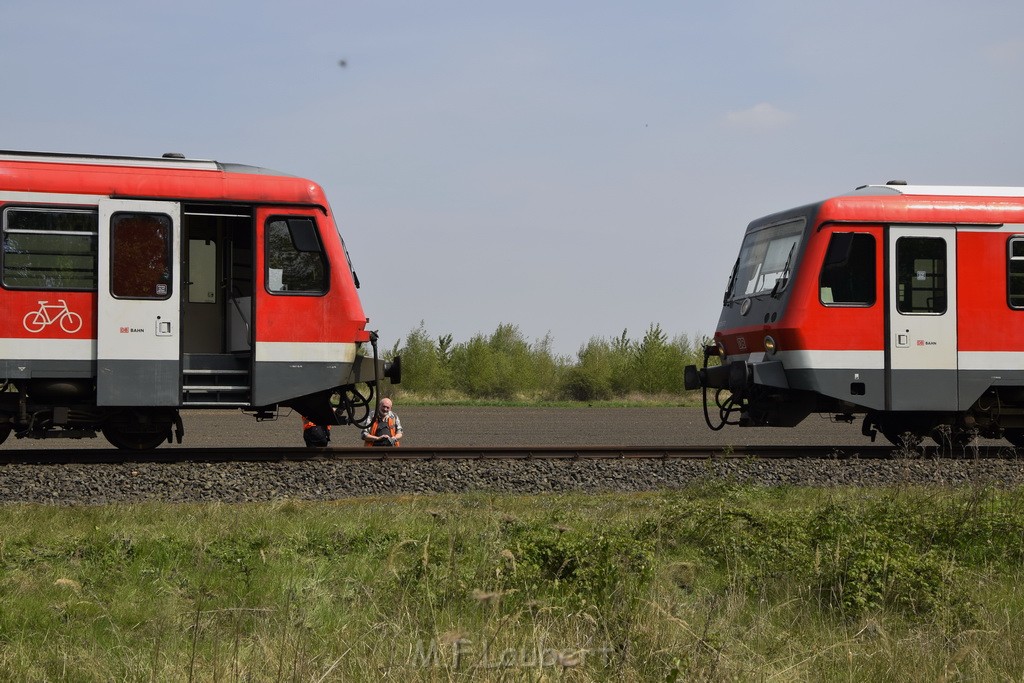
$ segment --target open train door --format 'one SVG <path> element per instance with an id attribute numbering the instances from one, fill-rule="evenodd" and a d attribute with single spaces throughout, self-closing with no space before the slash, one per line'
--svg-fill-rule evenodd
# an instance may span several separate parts
<path id="1" fill-rule="evenodd" d="M 180 402 L 181 365 L 180 356 L 180 301 L 178 268 L 180 260 L 180 207 L 179 203 L 112 199 L 99 202 L 97 341 L 97 404 L 101 406 L 178 406 Z"/>
<path id="2" fill-rule="evenodd" d="M 887 410 L 944 411 L 958 409 L 958 386 L 956 272 L 956 229 L 949 226 L 891 226 L 888 230 L 888 337 L 886 353 Z"/>

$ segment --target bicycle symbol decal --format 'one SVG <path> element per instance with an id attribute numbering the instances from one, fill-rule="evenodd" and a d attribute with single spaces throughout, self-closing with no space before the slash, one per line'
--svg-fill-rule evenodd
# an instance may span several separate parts
<path id="1" fill-rule="evenodd" d="M 23 325 L 26 330 L 32 333 L 38 333 L 50 325 L 58 323 L 64 332 L 72 334 L 80 330 L 83 322 L 80 314 L 70 311 L 65 300 L 60 299 L 58 304 L 49 304 L 47 300 L 39 300 L 39 309 L 27 313 L 23 320 Z"/>

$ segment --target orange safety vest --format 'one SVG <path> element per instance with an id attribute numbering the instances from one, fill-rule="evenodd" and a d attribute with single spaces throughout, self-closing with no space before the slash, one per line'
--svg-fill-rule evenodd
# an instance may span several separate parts
<path id="1" fill-rule="evenodd" d="M 308 429 L 317 425 L 304 416 L 302 416 L 303 424 L 303 431 Z M 329 432 L 331 428 L 331 425 L 324 425 Z"/>
<path id="2" fill-rule="evenodd" d="M 387 425 L 391 438 L 396 435 L 397 431 L 394 417 L 389 417 L 387 420 Z M 379 425 L 379 420 L 375 418 L 368 431 L 369 434 L 375 436 L 380 436 L 377 432 Z M 373 442 L 367 441 L 363 443 L 365 447 L 373 447 Z M 394 444 L 395 447 L 400 446 L 399 442 Z"/>

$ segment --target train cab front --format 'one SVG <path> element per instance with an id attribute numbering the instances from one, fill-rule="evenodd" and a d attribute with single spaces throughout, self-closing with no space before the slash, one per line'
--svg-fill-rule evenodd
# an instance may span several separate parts
<path id="1" fill-rule="evenodd" d="M 772 334 L 766 334 L 762 342 L 765 348 L 752 353 L 729 354 L 724 340 L 720 339 L 704 349 L 704 367 L 687 366 L 684 371 L 684 385 L 687 390 L 702 390 L 705 418 L 710 428 L 718 430 L 726 425 L 791 427 L 797 425 L 815 409 L 815 399 L 810 393 L 792 389 L 783 362 L 772 357 L 775 342 Z M 709 408 L 712 403 L 718 409 L 718 423 L 713 422 Z M 744 339 L 745 335 L 736 338 Z"/>
<path id="2" fill-rule="evenodd" d="M 784 215 L 768 217 L 750 225 L 728 281 L 714 344 L 705 347 L 703 367 L 691 365 L 684 369 L 684 387 L 689 390 L 702 390 L 706 422 L 713 429 L 720 429 L 726 424 L 744 426 L 795 426 L 815 409 L 813 394 L 791 388 L 786 368 L 779 351 L 782 339 L 790 340 L 791 324 L 786 321 L 787 309 L 797 307 L 791 303 L 798 283 L 799 263 L 807 238 L 807 227 L 810 222 L 809 211 L 799 211 Z M 712 400 L 719 413 L 717 423 L 713 421 L 709 409 Z"/>
<path id="3" fill-rule="evenodd" d="M 360 340 L 360 344 L 369 342 L 373 355 L 368 355 L 361 351 L 355 355 L 342 384 L 283 401 L 280 405 L 292 408 L 314 423 L 320 425 L 348 425 L 365 426 L 376 409 L 376 404 L 382 397 L 382 384 L 386 382 L 395 385 L 400 384 L 402 376 L 402 359 L 399 354 L 390 359 L 380 358 L 378 351 L 376 331 L 366 331 L 364 340 Z"/>

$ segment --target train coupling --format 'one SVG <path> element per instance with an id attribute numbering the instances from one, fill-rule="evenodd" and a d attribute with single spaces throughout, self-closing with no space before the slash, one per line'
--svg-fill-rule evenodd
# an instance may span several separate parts
<path id="1" fill-rule="evenodd" d="M 394 385 L 400 384 L 402 374 L 401 355 L 395 356 L 393 360 L 383 362 L 383 376 L 389 379 L 390 383 Z"/>
<path id="2" fill-rule="evenodd" d="M 684 385 L 687 390 L 693 390 L 702 388 L 727 389 L 735 393 L 741 392 L 748 387 L 752 379 L 752 366 L 744 361 L 738 360 L 728 364 L 703 368 L 698 368 L 694 365 L 689 365 L 684 368 Z"/>

